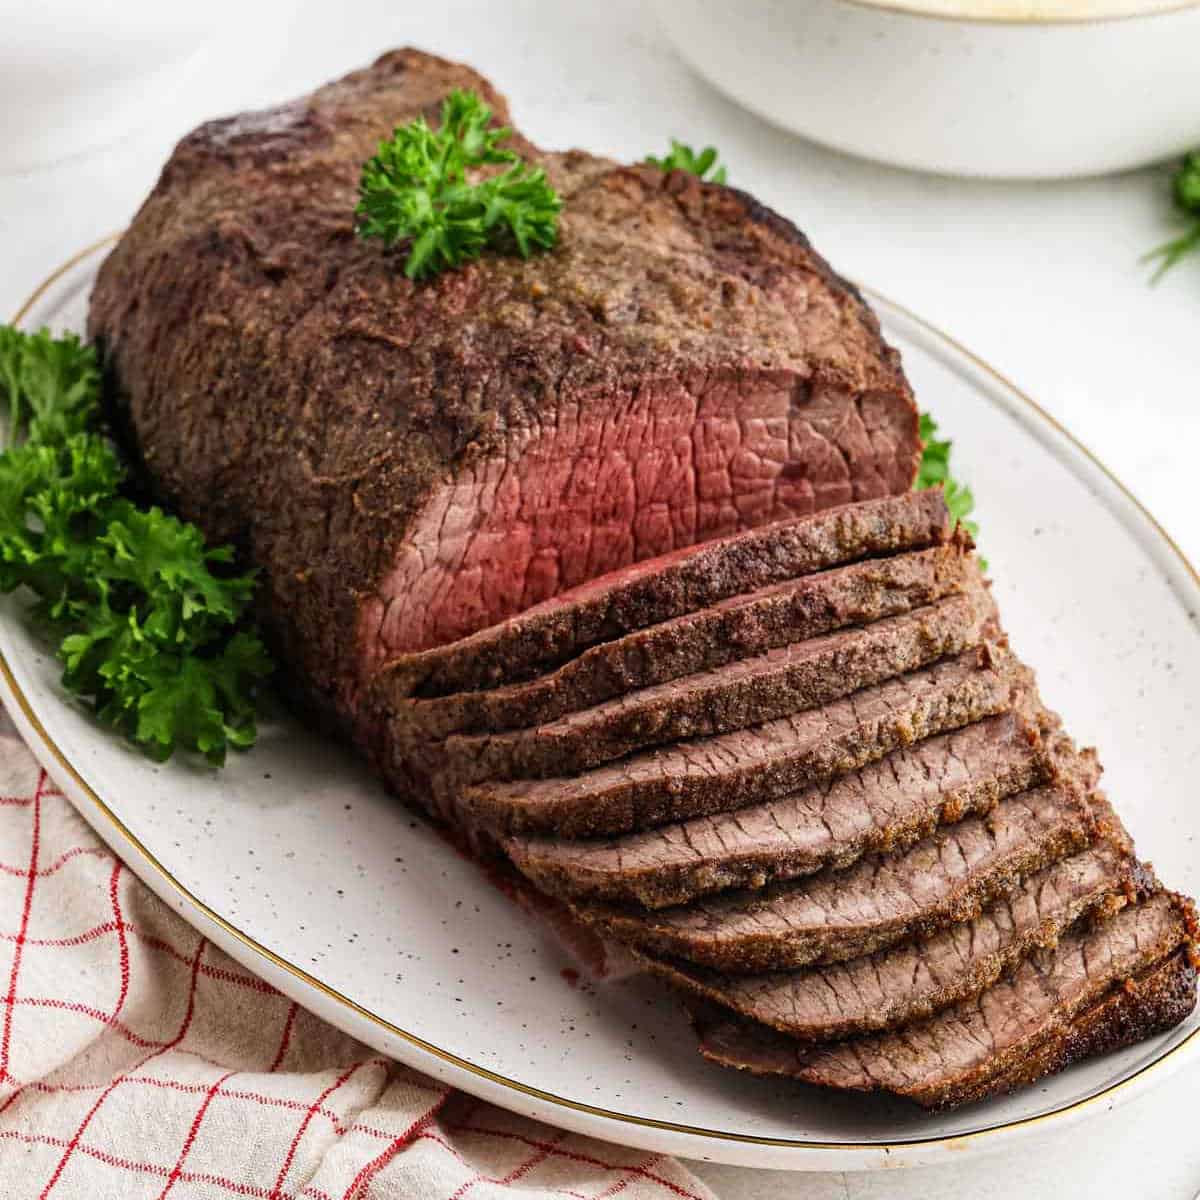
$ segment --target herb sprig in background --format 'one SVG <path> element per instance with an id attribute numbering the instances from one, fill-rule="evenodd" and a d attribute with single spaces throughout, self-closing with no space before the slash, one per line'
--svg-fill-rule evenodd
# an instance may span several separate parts
<path id="1" fill-rule="evenodd" d="M 691 146 L 671 138 L 671 148 L 668 154 L 660 159 L 648 154 L 643 161 L 664 171 L 683 170 L 714 183 L 723 184 L 727 182 L 726 167 L 718 162 L 718 151 L 712 145 L 697 153 Z"/>
<path id="2" fill-rule="evenodd" d="M 1188 154 L 1172 176 L 1171 191 L 1174 207 L 1181 216 L 1188 220 L 1188 227 L 1178 236 L 1148 253 L 1144 261 L 1157 262 L 1157 268 L 1152 278 L 1156 283 L 1167 271 L 1192 254 L 1200 253 L 1200 151 Z"/>

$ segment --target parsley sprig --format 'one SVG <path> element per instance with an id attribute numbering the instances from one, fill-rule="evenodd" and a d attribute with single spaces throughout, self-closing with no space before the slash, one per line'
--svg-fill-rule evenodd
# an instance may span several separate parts
<path id="1" fill-rule="evenodd" d="M 661 159 L 648 154 L 644 161 L 664 171 L 679 170 L 687 171 L 711 182 L 722 184 L 726 183 L 726 167 L 718 163 L 718 152 L 714 147 L 709 146 L 698 152 L 688 145 L 672 138 L 670 152 Z"/>
<path id="2" fill-rule="evenodd" d="M 502 145 L 511 135 L 511 129 L 490 126 L 492 111 L 475 92 L 456 90 L 443 100 L 439 127 L 432 130 L 423 117 L 395 130 L 391 139 L 380 142 L 377 154 L 364 165 L 359 183 L 358 232 L 361 237 L 381 238 L 386 245 L 409 244 L 404 270 L 409 278 L 422 279 L 479 257 L 486 248 L 527 258 L 534 252 L 552 247 L 557 239 L 561 199 L 548 183 L 543 169 L 530 167 Z M 467 172 L 492 165 L 506 165 L 504 170 L 472 182 Z"/>
<path id="3" fill-rule="evenodd" d="M 1158 266 L 1152 278 L 1156 283 L 1166 271 L 1191 254 L 1200 252 L 1200 150 L 1187 155 L 1176 171 L 1172 179 L 1172 196 L 1176 210 L 1189 221 L 1189 227 L 1178 236 L 1153 250 L 1143 257 L 1145 261 L 1158 261 Z"/>
<path id="4" fill-rule="evenodd" d="M 154 507 L 141 509 L 120 494 L 125 472 L 109 441 L 96 430 L 100 412 L 100 375 L 94 351 L 73 335 L 28 334 L 0 324 L 0 400 L 8 401 L 9 447 L 0 454 L 0 592 L 26 587 L 34 594 L 33 617 L 56 641 L 66 689 L 91 703 L 99 719 L 121 732 L 154 759 L 165 760 L 177 749 L 197 751 L 215 765 L 223 763 L 228 748 L 250 746 L 256 738 L 256 692 L 272 666 L 260 639 L 244 626 L 254 586 L 253 575 L 235 573 L 230 547 L 207 548 L 199 531 Z"/>
<path id="5" fill-rule="evenodd" d="M 975 500 L 971 489 L 955 480 L 951 474 L 950 465 L 952 441 L 937 438 L 938 426 L 931 414 L 921 413 L 919 431 L 924 446 L 915 487 L 921 489 L 939 485 L 943 487 L 947 507 L 952 517 L 958 521 L 975 537 L 978 532 L 978 525 L 969 518 L 975 507 Z"/>

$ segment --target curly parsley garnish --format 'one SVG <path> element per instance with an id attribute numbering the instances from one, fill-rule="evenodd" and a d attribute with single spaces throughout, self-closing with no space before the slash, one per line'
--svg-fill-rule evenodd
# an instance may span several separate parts
<path id="1" fill-rule="evenodd" d="M 256 691 L 272 667 L 259 637 L 243 627 L 254 587 L 253 575 L 234 573 L 230 547 L 207 548 L 199 531 L 156 508 L 141 509 L 120 494 L 125 472 L 109 441 L 96 431 L 100 412 L 100 375 L 94 350 L 71 334 L 56 339 L 45 330 L 31 335 L 0 324 L 0 400 L 8 401 L 8 448 L 0 454 L 0 592 L 27 586 L 35 595 L 33 618 L 57 640 L 65 688 L 91 703 L 98 717 L 161 762 L 178 749 L 198 751 L 213 765 L 223 764 L 228 747 L 247 748 L 256 738 Z"/>
<path id="2" fill-rule="evenodd" d="M 557 239 L 561 199 L 548 183 L 543 169 L 530 167 L 502 145 L 511 135 L 511 129 L 490 126 L 492 111 L 475 92 L 456 90 L 443 100 L 439 127 L 432 130 L 422 116 L 394 131 L 362 169 L 357 210 L 359 236 L 382 239 L 387 247 L 406 242 L 409 248 L 404 270 L 409 278 L 422 279 L 477 258 L 487 249 L 529 257 L 534 251 L 551 248 Z M 472 183 L 466 172 L 481 167 L 506 164 L 506 169 Z"/>
<path id="3" fill-rule="evenodd" d="M 1172 196 L 1175 208 L 1181 215 L 1189 220 L 1189 226 L 1177 237 L 1153 250 L 1144 256 L 1144 261 L 1159 261 L 1152 282 L 1157 282 L 1164 273 L 1190 254 L 1200 252 L 1200 150 L 1187 155 L 1174 174 L 1172 181 Z"/>
<path id="4" fill-rule="evenodd" d="M 924 447 L 915 487 L 919 489 L 942 485 L 948 510 L 974 537 L 978 532 L 977 524 L 968 518 L 975 508 L 975 500 L 970 488 L 956 481 L 950 474 L 951 441 L 937 438 L 938 426 L 931 414 L 921 413 L 919 431 Z"/>
<path id="5" fill-rule="evenodd" d="M 726 183 L 726 167 L 718 163 L 718 151 L 710 146 L 697 153 L 691 146 L 672 138 L 670 152 L 661 159 L 648 155 L 643 161 L 664 171 L 683 170 L 715 183 L 722 184 Z"/>

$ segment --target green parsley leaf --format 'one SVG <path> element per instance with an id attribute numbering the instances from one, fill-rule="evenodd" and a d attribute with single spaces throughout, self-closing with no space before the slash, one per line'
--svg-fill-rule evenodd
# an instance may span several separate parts
<path id="1" fill-rule="evenodd" d="M 30 335 L 0 324 L 0 399 L 7 401 L 10 418 L 9 448 L 0 453 L 0 592 L 26 587 L 34 594 L 33 618 L 58 640 L 65 688 L 92 703 L 98 717 L 161 761 L 178 749 L 195 751 L 220 765 L 229 747 L 248 747 L 255 739 L 256 695 L 272 666 L 260 639 L 243 628 L 254 586 L 253 574 L 236 574 L 230 547 L 207 548 L 199 530 L 155 508 L 140 509 L 119 493 L 125 473 L 110 443 L 95 430 L 100 414 L 100 373 L 94 351 L 71 335 L 55 339 L 46 330 Z"/>
<path id="2" fill-rule="evenodd" d="M 557 240 L 561 199 L 552 189 L 542 169 L 530 167 L 502 145 L 511 135 L 511 129 L 491 126 L 492 111 L 475 92 L 456 90 L 443 101 L 439 126 L 432 130 L 423 117 L 395 130 L 391 139 L 381 142 L 376 155 L 365 164 L 360 177 L 357 233 L 364 238 L 380 238 L 387 247 L 407 243 L 408 253 L 404 269 L 410 279 L 423 279 L 477 258 L 487 249 L 529 257 L 534 251 L 549 249 Z M 503 164 L 504 170 L 470 182 L 467 172 Z"/>
<path id="3" fill-rule="evenodd" d="M 1172 197 L 1175 208 L 1181 216 L 1190 219 L 1190 225 L 1178 236 L 1143 256 L 1143 261 L 1158 261 L 1158 266 L 1150 282 L 1156 282 L 1169 270 L 1179 262 L 1193 253 L 1200 252 L 1200 149 L 1187 155 L 1174 173 L 1172 180 Z"/>
<path id="4" fill-rule="evenodd" d="M 130 623 L 111 622 L 107 627 L 97 624 L 90 634 L 67 639 L 68 676 L 80 687 L 89 687 L 104 698 L 100 716 L 142 747 L 148 755 L 160 761 L 170 756 L 179 741 L 180 730 L 187 730 L 187 745 L 205 756 L 213 765 L 222 765 L 228 747 L 247 748 L 256 738 L 254 687 L 270 670 L 270 662 L 259 640 L 245 632 L 235 634 L 215 657 L 167 652 L 140 637 Z"/>
<path id="5" fill-rule="evenodd" d="M 234 559 L 230 547 L 207 549 L 198 529 L 162 512 L 157 506 L 142 512 L 127 502 L 112 506 L 106 529 L 96 545 L 96 565 L 110 585 L 123 585 L 126 592 L 146 597 L 139 609 L 146 632 L 162 645 L 202 642 L 242 617 L 254 589 L 253 575 L 217 576 L 212 568 L 224 569 Z"/>
<path id="6" fill-rule="evenodd" d="M 124 473 L 107 442 L 92 434 L 74 434 L 58 447 L 27 442 L 0 454 L 0 590 L 9 591 L 23 585 L 32 589 L 40 600 L 34 612 L 41 620 L 61 621 L 68 611 L 76 581 L 88 577 L 110 500 Z"/>
<path id="7" fill-rule="evenodd" d="M 0 326 L 0 381 L 10 414 L 10 442 L 27 424 L 30 440 L 45 444 L 58 444 L 73 433 L 82 432 L 98 408 L 100 374 L 94 350 L 82 344 L 75 334 L 67 334 L 55 339 L 46 328 L 30 336 L 8 326 Z"/>
<path id="8" fill-rule="evenodd" d="M 711 182 L 722 184 L 726 183 L 726 167 L 718 163 L 718 152 L 713 146 L 706 147 L 698 153 L 690 146 L 672 138 L 670 152 L 661 159 L 648 155 L 643 161 L 664 171 L 679 170 L 687 171 Z"/>
<path id="9" fill-rule="evenodd" d="M 918 490 L 939 485 L 943 487 L 947 507 L 952 517 L 963 525 L 974 538 L 978 533 L 978 525 L 969 518 L 975 507 L 975 500 L 971 489 L 955 480 L 951 474 L 950 461 L 952 441 L 937 438 L 938 426 L 931 414 L 921 412 L 919 420 L 919 431 L 923 444 L 923 452 L 915 485 Z M 986 570 L 986 560 L 980 559 L 981 566 Z"/>

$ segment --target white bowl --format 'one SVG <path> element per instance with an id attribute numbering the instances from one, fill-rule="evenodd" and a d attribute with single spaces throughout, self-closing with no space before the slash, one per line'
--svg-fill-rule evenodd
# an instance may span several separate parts
<path id="1" fill-rule="evenodd" d="M 661 21 L 683 57 L 712 83 L 758 115 L 816 141 L 867 158 L 935 173 L 1006 178 L 1052 178 L 1105 173 L 1157 161 L 1200 145 L 1200 3 L 1165 0 L 789 0 L 656 0 Z"/>

